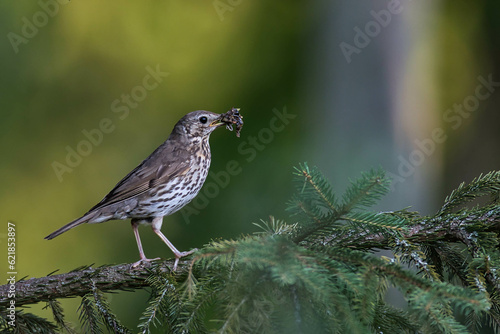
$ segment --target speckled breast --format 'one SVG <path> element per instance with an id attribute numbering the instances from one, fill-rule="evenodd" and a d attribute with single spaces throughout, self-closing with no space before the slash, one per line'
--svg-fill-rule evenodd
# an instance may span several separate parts
<path id="1" fill-rule="evenodd" d="M 207 177 L 211 161 L 209 145 L 208 147 L 208 141 L 200 146 L 201 147 L 193 156 L 191 167 L 185 174 L 177 176 L 149 190 L 146 196 L 141 196 L 135 208 L 129 212 L 129 217 L 157 217 L 169 215 L 179 210 L 190 202 L 198 193 L 202 187 Z"/>

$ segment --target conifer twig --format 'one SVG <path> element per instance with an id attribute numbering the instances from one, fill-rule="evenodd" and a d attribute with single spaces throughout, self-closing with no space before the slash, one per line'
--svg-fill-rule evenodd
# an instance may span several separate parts
<path id="1" fill-rule="evenodd" d="M 170 273 L 173 266 L 173 260 L 167 260 L 165 261 L 156 261 L 143 266 L 133 267 L 132 264 L 124 264 L 109 266 L 79 268 L 67 273 L 23 280 L 16 282 L 15 287 L 15 295 L 16 307 L 29 304 L 61 298 L 65 298 L 77 296 L 83 296 L 92 292 L 92 287 L 95 285 L 100 291 L 127 290 L 139 289 L 148 286 L 146 279 L 153 273 Z M 0 307 L 5 307 L 9 305 L 10 301 L 8 294 L 11 285 L 7 284 L 0 286 Z M 179 263 L 176 273 L 181 274 L 187 271 L 188 265 L 186 261 Z"/>
<path id="2" fill-rule="evenodd" d="M 418 223 L 410 227 L 406 232 L 402 233 L 403 237 L 414 242 L 424 242 L 429 243 L 441 241 L 452 242 L 461 242 L 470 247 L 471 234 L 474 232 L 496 232 L 500 230 L 500 206 L 494 207 L 485 207 L 472 211 L 466 212 L 462 215 L 452 214 L 441 216 L 424 218 Z M 389 248 L 390 237 L 381 233 L 360 233 L 356 236 L 333 233 L 322 240 L 323 244 L 332 243 L 360 249 L 370 249 L 372 248 L 385 249 Z"/>

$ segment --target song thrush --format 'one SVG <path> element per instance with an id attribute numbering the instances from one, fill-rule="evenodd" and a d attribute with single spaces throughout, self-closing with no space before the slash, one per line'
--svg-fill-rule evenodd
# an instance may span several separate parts
<path id="1" fill-rule="evenodd" d="M 99 223 L 111 220 L 122 220 L 130 218 L 140 255 L 140 260 L 133 265 L 135 266 L 144 261 L 152 261 L 145 256 L 137 227 L 142 224 L 151 225 L 153 230 L 167 245 L 175 255 L 174 271 L 177 266 L 179 259 L 196 251 L 179 252 L 160 230 L 162 225 L 163 217 L 174 213 L 190 202 L 199 192 L 208 174 L 211 158 L 209 143 L 209 136 L 217 128 L 223 125 L 230 127 L 232 123 L 236 124 L 235 117 L 242 123 L 238 110 L 234 108 L 226 114 L 218 114 L 206 111 L 195 111 L 187 114 L 178 121 L 168 139 L 138 166 L 118 183 L 103 200 L 89 210 L 86 214 L 62 227 L 44 238 L 51 239 L 83 223 Z"/>

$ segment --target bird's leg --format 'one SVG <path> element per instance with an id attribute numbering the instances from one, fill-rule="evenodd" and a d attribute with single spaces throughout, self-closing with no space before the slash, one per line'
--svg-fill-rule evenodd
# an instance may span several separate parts
<path id="1" fill-rule="evenodd" d="M 160 259 L 159 258 L 151 259 L 146 258 L 145 254 L 144 253 L 141 241 L 139 234 L 138 228 L 140 224 L 140 221 L 133 219 L 132 219 L 131 223 L 140 254 L 140 260 L 136 262 L 132 265 L 132 267 L 136 267 L 142 263 L 144 262 L 148 262 L 156 260 Z"/>
<path id="2" fill-rule="evenodd" d="M 175 248 L 175 247 L 165 236 L 160 230 L 162 225 L 163 217 L 157 217 L 153 219 L 152 226 L 153 231 L 154 231 L 170 249 L 174 254 L 175 256 L 174 269 L 173 267 L 174 272 L 177 268 L 178 263 L 180 258 L 191 254 L 198 250 L 194 249 L 189 251 L 181 252 Z"/>

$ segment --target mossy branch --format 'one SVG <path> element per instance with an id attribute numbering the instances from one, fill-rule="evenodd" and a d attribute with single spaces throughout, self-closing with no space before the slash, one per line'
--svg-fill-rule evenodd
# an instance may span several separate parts
<path id="1" fill-rule="evenodd" d="M 133 267 L 132 264 L 108 265 L 93 268 L 89 266 L 81 267 L 67 273 L 54 275 L 50 274 L 44 277 L 27 279 L 16 282 L 15 287 L 15 297 L 16 307 L 46 301 L 62 298 L 68 298 L 78 296 L 83 296 L 93 292 L 93 286 L 97 287 L 100 291 L 106 292 L 120 290 L 132 290 L 141 289 L 149 285 L 145 282 L 151 274 L 170 273 L 173 266 L 173 260 L 155 261 L 143 266 Z M 10 302 L 8 295 L 10 284 L 0 286 L 0 307 L 6 307 Z M 176 273 L 180 276 L 188 270 L 188 263 L 185 261 L 181 261 Z"/>

